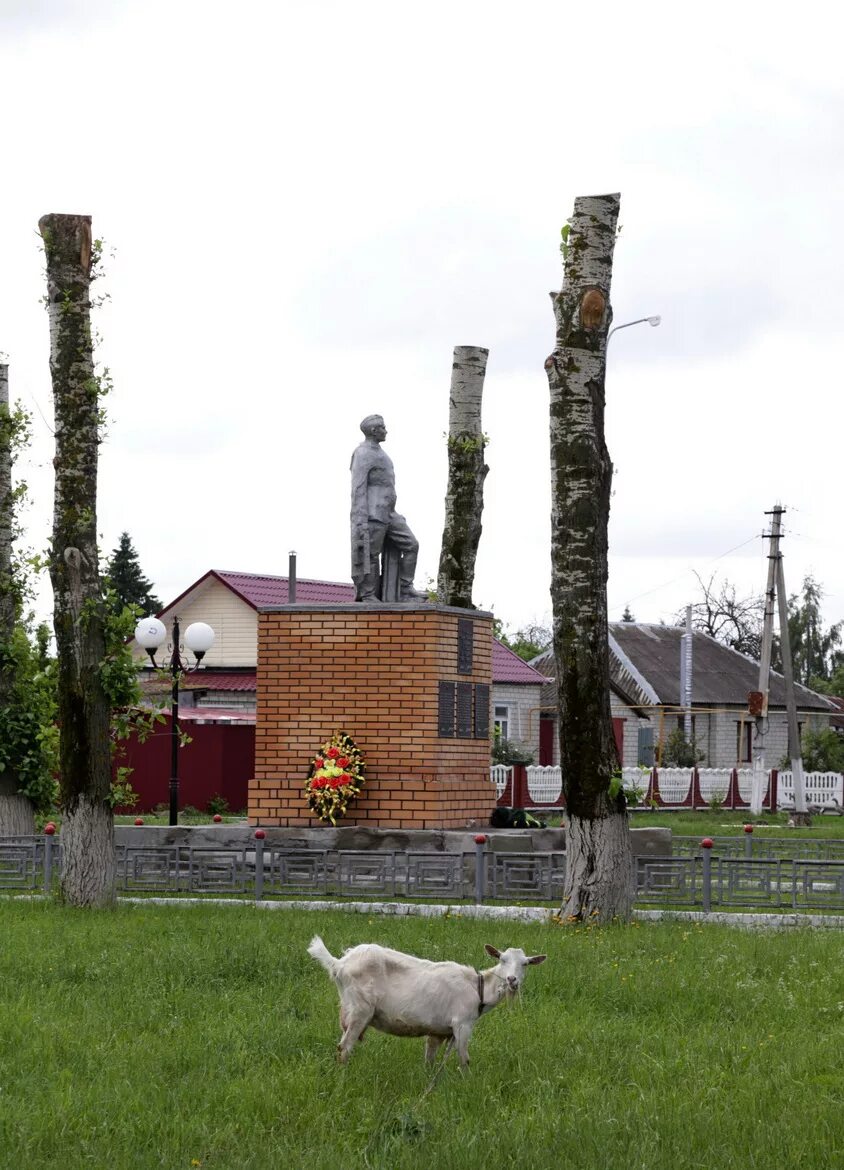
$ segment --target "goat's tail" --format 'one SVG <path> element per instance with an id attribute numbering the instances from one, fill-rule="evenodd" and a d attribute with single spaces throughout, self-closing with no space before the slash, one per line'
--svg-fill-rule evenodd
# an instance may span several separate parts
<path id="1" fill-rule="evenodd" d="M 320 936 L 316 935 L 312 940 L 307 948 L 308 952 L 316 961 L 320 963 L 332 978 L 336 975 L 337 961 L 329 952 Z"/>

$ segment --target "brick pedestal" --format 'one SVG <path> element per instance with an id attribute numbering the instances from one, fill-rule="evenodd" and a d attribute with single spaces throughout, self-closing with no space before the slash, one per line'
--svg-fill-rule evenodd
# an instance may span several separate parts
<path id="1" fill-rule="evenodd" d="M 258 629 L 257 706 L 255 776 L 249 787 L 249 824 L 318 826 L 320 822 L 310 814 L 303 791 L 311 759 L 335 731 L 347 731 L 362 750 L 366 765 L 366 785 L 340 824 L 363 824 L 385 828 L 464 828 L 487 824 L 496 795 L 489 777 L 492 617 L 486 613 L 433 605 L 368 605 L 350 604 L 318 606 L 294 605 L 260 611 Z"/>

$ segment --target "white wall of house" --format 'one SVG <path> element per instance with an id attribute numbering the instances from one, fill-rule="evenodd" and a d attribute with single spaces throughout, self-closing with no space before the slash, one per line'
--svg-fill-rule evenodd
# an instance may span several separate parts
<path id="1" fill-rule="evenodd" d="M 164 612 L 161 616 L 169 632 L 174 615 L 179 617 L 182 634 L 190 623 L 201 621 L 210 625 L 215 630 L 215 641 L 203 660 L 205 667 L 254 667 L 257 660 L 257 612 L 219 581 L 212 577 L 174 606 Z M 146 659 L 146 652 L 136 646 L 132 649 L 138 659 Z M 162 649 L 157 657 L 163 662 L 165 653 Z"/>
<path id="2" fill-rule="evenodd" d="M 617 695 L 611 693 L 611 715 L 613 719 L 623 719 L 623 755 L 622 766 L 627 767 L 636 766 L 638 761 L 639 733 L 639 725 L 652 726 L 648 719 L 641 719 L 635 711 L 628 707 Z M 558 720 L 554 714 L 555 730 L 553 736 L 553 765 L 559 765 L 559 737 L 557 732 Z M 544 714 L 550 714 L 545 709 Z M 656 731 L 653 736 L 656 740 Z"/>
<path id="3" fill-rule="evenodd" d="M 751 763 L 755 723 L 744 708 L 737 706 L 716 711 L 693 711 L 693 732 L 698 748 L 705 754 L 701 767 L 721 768 L 746 767 Z M 784 710 L 770 711 L 765 743 L 766 761 L 767 767 L 777 767 L 787 750 L 787 716 Z M 678 726 L 678 718 L 682 723 L 682 717 L 675 710 L 662 715 L 657 708 L 652 718 L 655 744 L 661 740 L 664 745 L 668 737 Z M 820 712 L 798 712 L 798 721 L 801 727 L 809 726 L 816 729 L 828 726 L 830 716 Z"/>
<path id="4" fill-rule="evenodd" d="M 752 753 L 754 721 L 747 716 L 747 712 L 737 708 L 711 715 L 711 730 L 709 739 L 712 746 L 707 755 L 707 765 L 711 767 L 732 767 L 749 764 L 747 748 L 748 741 L 747 724 L 751 728 L 749 740 Z M 778 767 L 788 748 L 787 714 L 782 710 L 769 711 L 768 727 L 765 737 L 766 767 Z M 807 728 L 818 729 L 829 726 L 829 717 L 826 713 L 798 711 L 798 722 L 801 726 L 801 732 Z M 737 749 L 737 726 L 741 720 L 745 725 L 741 751 Z"/>
<path id="5" fill-rule="evenodd" d="M 533 756 L 536 762 L 539 758 L 539 727 L 540 685 L 497 683 L 493 682 L 492 692 L 493 710 L 493 723 L 507 721 L 506 738 L 526 748 Z"/>

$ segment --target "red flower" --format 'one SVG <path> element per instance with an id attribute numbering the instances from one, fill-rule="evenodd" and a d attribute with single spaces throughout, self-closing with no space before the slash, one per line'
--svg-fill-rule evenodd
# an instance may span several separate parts
<path id="1" fill-rule="evenodd" d="M 312 789 L 320 789 L 325 788 L 328 782 L 327 779 L 323 777 L 319 777 L 314 779 L 311 784 Z"/>
<path id="2" fill-rule="evenodd" d="M 341 757 L 337 759 L 337 766 L 343 769 L 347 768 L 350 762 L 347 757 Z"/>
<path id="3" fill-rule="evenodd" d="M 326 753 L 329 758 L 333 760 L 336 760 L 340 754 L 337 748 L 331 746 Z"/>
<path id="4" fill-rule="evenodd" d="M 331 788 L 336 789 L 341 787 L 343 783 L 344 779 L 341 775 L 340 777 L 334 777 L 330 780 L 330 784 Z"/>

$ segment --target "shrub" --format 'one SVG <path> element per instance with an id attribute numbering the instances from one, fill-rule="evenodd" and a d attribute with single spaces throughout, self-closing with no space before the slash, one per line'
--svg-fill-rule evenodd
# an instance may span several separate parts
<path id="1" fill-rule="evenodd" d="M 112 781 L 109 795 L 107 801 L 113 809 L 120 808 L 132 809 L 139 801 L 139 795 L 132 787 L 129 779 L 132 769 L 122 766 L 117 768 L 115 777 Z"/>
<path id="2" fill-rule="evenodd" d="M 216 794 L 209 799 L 207 806 L 207 810 L 212 816 L 217 814 L 222 815 L 228 811 L 229 807 L 228 800 L 219 794 Z"/>
<path id="3" fill-rule="evenodd" d="M 663 766 L 694 767 L 705 760 L 705 753 L 699 749 L 694 736 L 687 740 L 682 728 L 676 728 L 667 736 L 661 755 L 661 762 Z"/>
<path id="4" fill-rule="evenodd" d="M 492 746 L 491 757 L 493 764 L 510 765 L 514 764 L 529 765 L 534 763 L 534 756 L 525 745 L 496 736 Z"/>
<path id="5" fill-rule="evenodd" d="M 844 738 L 840 737 L 831 727 L 816 730 L 809 728 L 802 733 L 801 748 L 804 771 L 809 772 L 844 772 Z M 791 770 L 791 759 L 786 755 L 781 760 L 779 766 L 781 770 Z"/>

